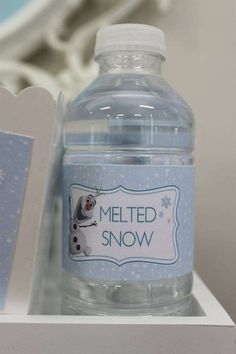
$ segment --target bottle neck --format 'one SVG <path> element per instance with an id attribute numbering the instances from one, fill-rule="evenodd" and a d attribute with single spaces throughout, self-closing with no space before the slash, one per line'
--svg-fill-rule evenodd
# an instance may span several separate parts
<path id="1" fill-rule="evenodd" d="M 115 52 L 99 55 L 96 59 L 99 65 L 99 73 L 103 75 L 104 74 L 128 74 L 126 73 L 133 74 L 144 74 L 161 75 L 161 64 L 164 59 L 161 55 L 157 55 L 148 53 L 141 52 L 127 51 L 121 51 Z"/>

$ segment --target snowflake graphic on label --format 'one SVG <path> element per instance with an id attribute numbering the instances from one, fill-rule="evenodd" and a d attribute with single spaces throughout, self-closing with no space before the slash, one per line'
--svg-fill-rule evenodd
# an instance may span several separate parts
<path id="1" fill-rule="evenodd" d="M 91 188 L 83 185 L 75 184 L 70 187 L 69 203 L 70 213 L 68 243 L 69 255 L 72 260 L 77 261 L 86 261 L 99 260 L 112 262 L 120 266 L 134 261 L 167 264 L 171 264 L 177 261 L 178 257 L 177 236 L 178 223 L 177 216 L 177 210 L 180 193 L 176 186 L 170 186 L 145 190 L 131 190 L 121 186 L 111 189 L 101 189 Z M 166 209 L 164 214 L 162 210 L 163 205 Z"/>
<path id="2" fill-rule="evenodd" d="M 162 200 L 162 206 L 166 208 L 167 209 L 170 205 L 171 207 L 171 198 L 166 195 L 165 194 L 164 198 L 160 199 Z"/>

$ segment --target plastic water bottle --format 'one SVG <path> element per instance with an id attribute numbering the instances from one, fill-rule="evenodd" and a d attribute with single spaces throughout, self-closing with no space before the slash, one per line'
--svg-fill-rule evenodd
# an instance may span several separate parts
<path id="1" fill-rule="evenodd" d="M 192 282 L 193 238 L 193 183 L 194 175 L 192 151 L 193 147 L 193 116 L 191 110 L 187 104 L 168 83 L 161 78 L 161 65 L 165 58 L 165 43 L 163 31 L 151 26 L 135 24 L 119 24 L 103 28 L 97 32 L 95 52 L 95 59 L 99 65 L 99 76 L 72 103 L 69 108 L 64 133 L 63 190 L 64 227 L 63 232 L 63 296 L 62 305 L 63 313 L 72 314 L 107 315 L 148 315 L 153 314 L 164 315 L 177 313 L 184 310 L 190 301 Z"/>

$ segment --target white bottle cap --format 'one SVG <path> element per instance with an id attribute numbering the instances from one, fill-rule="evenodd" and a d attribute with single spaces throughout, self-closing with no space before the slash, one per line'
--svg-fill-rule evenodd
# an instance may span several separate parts
<path id="1" fill-rule="evenodd" d="M 147 25 L 139 24 L 117 24 L 102 28 L 97 32 L 95 50 L 95 57 L 101 54 L 114 51 L 141 51 L 148 52 L 160 55 L 165 58 L 165 52 L 166 50 L 164 33 L 156 27 Z"/>

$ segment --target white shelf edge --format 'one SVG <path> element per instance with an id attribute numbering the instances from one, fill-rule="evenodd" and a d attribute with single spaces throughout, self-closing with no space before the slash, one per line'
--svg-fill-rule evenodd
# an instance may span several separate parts
<path id="1" fill-rule="evenodd" d="M 12 323 L 17 324 L 23 323 L 34 324 L 75 324 L 73 325 L 80 324 L 90 325 L 94 324 L 99 325 L 109 324 L 118 325 L 122 324 L 131 325 L 184 325 L 215 326 L 221 326 L 236 327 L 230 317 L 196 273 L 194 273 L 194 281 L 193 294 L 195 298 L 199 303 L 206 315 L 207 316 L 183 316 L 179 317 L 163 316 L 91 316 L 73 316 L 51 315 L 22 315 L 8 314 L 0 315 L 0 324 L 8 324 Z"/>

